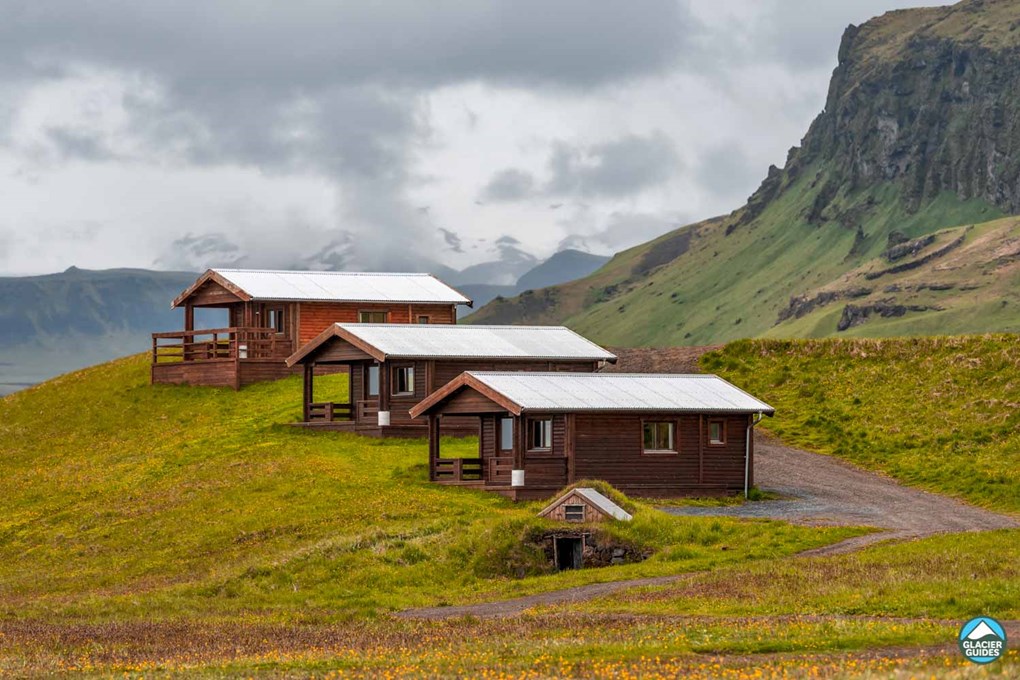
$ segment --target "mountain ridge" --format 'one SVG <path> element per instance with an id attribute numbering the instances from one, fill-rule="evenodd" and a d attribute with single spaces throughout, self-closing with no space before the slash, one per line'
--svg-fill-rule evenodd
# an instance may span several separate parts
<path id="1" fill-rule="evenodd" d="M 956 292 L 937 305 L 932 292 L 872 286 L 869 313 L 855 317 L 849 289 L 819 300 L 817 293 L 904 244 L 949 228 L 985 224 L 1020 210 L 1020 80 L 1020 4 L 971 0 L 953 6 L 891 12 L 844 32 L 824 110 L 814 119 L 800 145 L 790 149 L 784 168 L 773 167 L 745 205 L 729 214 L 689 225 L 621 253 L 588 278 L 493 302 L 471 317 L 473 323 L 564 323 L 606 345 L 712 344 L 752 336 L 790 337 L 846 334 L 879 335 L 942 332 L 1020 331 L 1020 275 L 1012 260 L 994 265 L 986 263 L 974 280 L 942 281 Z M 810 322 L 791 323 L 781 315 L 803 297 L 816 299 Z M 941 254 L 924 253 L 928 272 L 938 268 Z M 1007 286 L 990 285 L 996 276 L 1007 280 Z M 966 243 L 985 227 L 965 234 Z M 1015 239 L 1015 225 L 1002 238 Z M 846 313 L 857 323 L 840 323 Z"/>

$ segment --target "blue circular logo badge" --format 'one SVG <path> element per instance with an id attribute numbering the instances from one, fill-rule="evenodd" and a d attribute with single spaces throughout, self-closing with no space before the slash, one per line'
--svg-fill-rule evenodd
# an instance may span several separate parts
<path id="1" fill-rule="evenodd" d="M 1005 653 L 1007 641 L 1005 630 L 999 622 L 989 617 L 976 617 L 965 623 L 960 631 L 958 643 L 961 652 L 970 661 L 981 664 L 986 664 L 996 660 Z"/>

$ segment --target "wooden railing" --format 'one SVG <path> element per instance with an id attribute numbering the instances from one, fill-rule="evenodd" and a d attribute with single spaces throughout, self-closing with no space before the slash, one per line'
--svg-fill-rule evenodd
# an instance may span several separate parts
<path id="1" fill-rule="evenodd" d="M 379 409 L 379 403 L 377 398 L 372 400 L 362 400 L 357 402 L 357 421 L 364 423 L 376 422 Z"/>
<path id="2" fill-rule="evenodd" d="M 343 403 L 323 402 L 309 404 L 309 411 L 308 422 L 319 422 L 348 421 L 353 420 L 354 412 L 352 403 Z"/>
<path id="3" fill-rule="evenodd" d="M 435 461 L 434 475 L 435 481 L 483 481 L 483 463 L 481 458 L 440 458 Z"/>
<path id="4" fill-rule="evenodd" d="M 293 353 L 293 343 L 289 338 L 281 337 L 274 329 L 235 327 L 228 328 L 152 333 L 152 360 L 154 364 L 197 361 L 262 359 L 285 359 Z"/>
<path id="5" fill-rule="evenodd" d="M 511 480 L 511 472 L 513 468 L 513 455 L 490 458 L 485 466 L 486 478 L 486 482 L 497 484 L 501 483 L 510 484 Z"/>

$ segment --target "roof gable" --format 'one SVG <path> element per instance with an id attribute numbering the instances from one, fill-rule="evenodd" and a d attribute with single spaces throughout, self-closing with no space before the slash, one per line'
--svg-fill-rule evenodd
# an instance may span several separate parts
<path id="1" fill-rule="evenodd" d="M 539 516 L 545 517 L 552 513 L 555 509 L 572 500 L 579 500 L 595 509 L 603 515 L 621 521 L 632 521 L 633 516 L 611 500 L 593 488 L 587 487 L 579 487 L 569 490 L 553 501 L 539 513 Z"/>
<path id="2" fill-rule="evenodd" d="M 290 358 L 296 363 L 316 354 L 316 347 L 333 336 L 341 337 L 371 354 L 380 361 L 391 358 L 404 359 L 474 359 L 576 361 L 616 361 L 615 355 L 563 326 L 496 326 L 437 324 L 357 324 L 337 323 Z"/>
<path id="3" fill-rule="evenodd" d="M 412 418 L 417 418 L 438 411 L 442 411 L 446 401 L 455 395 L 463 391 L 472 391 L 514 415 L 520 415 L 522 411 L 520 406 L 499 393 L 492 390 L 472 376 L 471 373 L 465 372 L 427 397 L 410 409 L 409 413 Z"/>
<path id="4" fill-rule="evenodd" d="M 475 385 L 519 406 L 522 411 L 561 412 L 661 412 L 690 413 L 775 414 L 772 407 L 717 376 L 708 374 L 626 374 L 608 373 L 480 372 L 467 372 Z"/>

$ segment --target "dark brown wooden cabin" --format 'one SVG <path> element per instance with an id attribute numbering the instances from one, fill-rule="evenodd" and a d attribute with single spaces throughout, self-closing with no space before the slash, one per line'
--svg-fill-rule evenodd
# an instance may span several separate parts
<path id="1" fill-rule="evenodd" d="M 580 479 L 601 479 L 635 496 L 658 497 L 735 493 L 753 486 L 753 425 L 762 415 L 773 415 L 774 409 L 717 376 L 708 375 L 467 372 L 440 389 L 413 408 L 410 415 L 428 422 L 430 479 L 439 483 L 475 486 L 517 499 L 545 498 Z M 442 458 L 440 444 L 446 418 L 475 417 L 479 435 L 479 457 L 470 459 Z"/>
<path id="2" fill-rule="evenodd" d="M 425 436 L 428 431 L 425 421 L 412 419 L 409 412 L 412 407 L 465 371 L 478 370 L 592 372 L 617 359 L 613 354 L 564 327 L 451 325 L 333 324 L 286 361 L 289 366 L 304 366 L 303 419 L 306 426 L 357 432 L 373 436 Z M 315 377 L 325 372 L 335 372 L 339 366 L 350 375 L 345 402 L 323 401 L 315 397 Z M 445 434 L 472 435 L 478 433 L 475 418 L 450 418 L 446 422 Z"/>
<path id="3" fill-rule="evenodd" d="M 172 302 L 172 307 L 184 310 L 184 328 L 181 332 L 153 333 L 151 377 L 152 383 L 165 383 L 240 387 L 257 381 L 277 379 L 294 372 L 285 359 L 333 323 L 456 324 L 456 306 L 472 302 L 433 276 L 424 274 L 214 269 L 209 270 Z M 196 309 L 226 309 L 226 322 L 223 327 L 195 329 Z"/>

